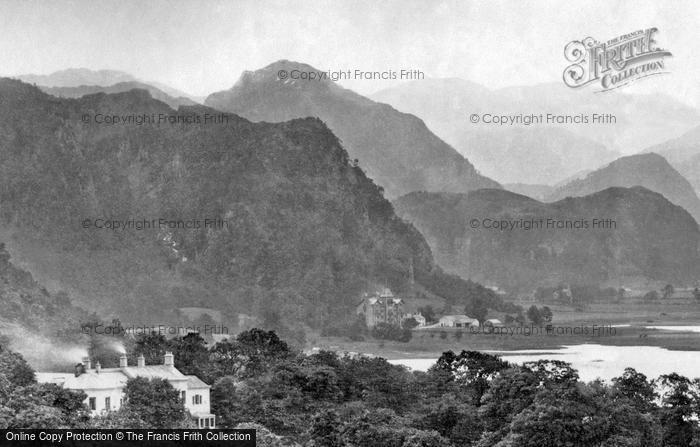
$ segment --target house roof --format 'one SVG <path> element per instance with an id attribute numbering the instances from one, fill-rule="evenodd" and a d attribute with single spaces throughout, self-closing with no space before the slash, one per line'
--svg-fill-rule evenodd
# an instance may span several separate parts
<path id="1" fill-rule="evenodd" d="M 174 367 L 162 365 L 147 365 L 142 367 L 132 366 L 124 368 L 104 368 L 99 373 L 94 369 L 90 369 L 76 377 L 73 373 L 36 372 L 35 377 L 39 383 L 54 383 L 69 389 L 75 389 L 90 390 L 120 388 L 124 387 L 128 379 L 138 377 L 166 379 L 170 382 L 186 382 L 189 388 L 210 388 L 208 385 L 195 376 L 183 374 Z"/>
<path id="2" fill-rule="evenodd" d="M 163 365 L 147 365 L 142 367 L 137 367 L 131 366 L 119 369 L 129 378 L 142 377 L 149 378 L 161 378 L 166 379 L 169 381 L 183 381 L 187 380 L 187 377 L 174 367 Z"/>
<path id="3" fill-rule="evenodd" d="M 188 389 L 195 389 L 210 388 L 210 385 L 208 385 L 196 376 L 194 375 L 187 375 L 187 385 Z"/>
<path id="4" fill-rule="evenodd" d="M 80 389 L 87 390 L 120 388 L 124 386 L 129 378 L 120 371 L 102 370 L 99 374 L 94 370 L 90 370 L 76 377 L 73 373 L 53 373 L 49 372 L 39 373 L 35 373 L 37 381 L 41 383 L 54 383 L 62 386 L 67 389 Z"/>
<path id="5" fill-rule="evenodd" d="M 442 322 L 447 322 L 447 321 L 459 323 L 471 323 L 479 321 L 475 319 L 465 315 L 447 315 L 440 318 L 441 323 Z"/>

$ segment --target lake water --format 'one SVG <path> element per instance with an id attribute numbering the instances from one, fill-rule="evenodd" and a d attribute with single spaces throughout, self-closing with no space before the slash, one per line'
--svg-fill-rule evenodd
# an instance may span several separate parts
<path id="1" fill-rule="evenodd" d="M 516 364 L 543 359 L 560 360 L 568 362 L 578 371 L 581 380 L 588 382 L 598 378 L 608 381 L 613 378 L 621 375 L 626 367 L 631 367 L 644 374 L 649 378 L 655 378 L 663 374 L 675 372 L 690 378 L 700 377 L 700 351 L 673 351 L 658 347 L 642 346 L 611 346 L 592 344 L 583 344 L 572 346 L 565 346 L 560 349 L 504 351 L 485 351 L 500 356 L 505 360 Z M 408 359 L 389 360 L 390 363 L 403 365 L 415 370 L 424 371 L 434 364 L 436 359 Z"/>
<path id="2" fill-rule="evenodd" d="M 700 326 L 646 326 L 646 329 L 652 329 L 670 331 L 676 331 L 689 332 L 700 333 Z"/>

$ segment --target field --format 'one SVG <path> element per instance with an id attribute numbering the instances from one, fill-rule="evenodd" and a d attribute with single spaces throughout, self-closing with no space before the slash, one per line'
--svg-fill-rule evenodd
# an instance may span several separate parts
<path id="1" fill-rule="evenodd" d="M 700 333 L 688 331 L 672 331 L 646 328 L 649 326 L 700 326 L 700 303 L 686 297 L 681 297 L 650 303 L 631 299 L 621 303 L 593 303 L 584 310 L 576 310 L 569 306 L 549 305 L 553 312 L 552 331 L 547 332 L 545 328 L 528 324 L 523 327 L 507 326 L 491 334 L 477 329 L 449 328 L 414 330 L 412 340 L 407 343 L 367 340 L 360 343 L 337 337 L 316 338 L 310 337 L 311 346 L 335 351 L 374 354 L 388 359 L 403 358 L 435 358 L 445 351 L 486 350 L 556 349 L 562 346 L 586 343 L 621 346 L 655 346 L 675 350 L 700 350 Z M 526 307 L 533 305 L 542 306 L 544 303 L 528 303 Z"/>

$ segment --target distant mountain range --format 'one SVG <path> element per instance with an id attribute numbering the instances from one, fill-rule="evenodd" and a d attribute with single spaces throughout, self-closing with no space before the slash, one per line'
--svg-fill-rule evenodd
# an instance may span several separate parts
<path id="1" fill-rule="evenodd" d="M 411 114 L 399 112 L 389 105 L 378 103 L 344 88 L 329 80 L 311 81 L 279 77 L 278 72 L 291 73 L 295 70 L 306 72 L 319 71 L 309 65 L 288 61 L 280 61 L 253 72 L 245 72 L 230 90 L 211 94 L 204 103 L 216 109 L 237 114 L 253 121 L 282 122 L 290 119 L 312 116 L 319 117 L 340 138 L 352 159 L 359 159 L 359 164 L 386 192 L 390 198 L 416 190 L 462 192 L 483 188 L 499 188 L 498 183 L 480 174 L 470 162 L 429 130 L 422 120 Z"/>
<path id="2" fill-rule="evenodd" d="M 474 163 L 482 173 L 504 183 L 555 184 L 581 170 L 594 169 L 617 158 L 619 154 L 639 151 L 651 144 L 664 142 L 681 134 L 700 122 L 700 112 L 665 95 L 632 95 L 619 92 L 596 94 L 587 91 L 571 89 L 560 83 L 547 84 L 490 90 L 474 83 L 458 79 L 427 79 L 408 83 L 377 92 L 371 99 L 390 104 L 403 112 L 412 113 L 424 120 L 430 129 Z M 615 115 L 615 124 L 542 124 L 496 125 L 483 123 L 483 115 L 548 115 L 590 116 L 594 113 Z M 475 124 L 469 121 L 472 114 L 477 114 L 480 122 Z"/>
<path id="3" fill-rule="evenodd" d="M 82 68 L 69 68 L 46 75 L 26 74 L 13 77 L 28 83 L 43 87 L 75 88 L 79 87 L 81 88 L 98 86 L 103 87 L 112 87 L 116 84 L 135 83 L 143 84 L 138 88 L 144 88 L 143 83 L 158 91 L 162 92 L 172 98 L 186 98 L 193 102 L 202 103 L 201 99 L 188 94 L 158 82 L 141 80 L 128 73 L 115 70 L 93 70 Z M 63 90 L 65 97 L 77 97 L 72 95 L 77 91 Z M 119 92 L 117 90 L 105 93 L 114 93 Z"/>
<path id="4" fill-rule="evenodd" d="M 164 102 L 174 109 L 176 109 L 181 106 L 190 106 L 197 103 L 186 97 L 172 97 L 161 90 L 151 85 L 140 82 L 132 81 L 126 82 L 120 82 L 109 86 L 91 85 L 83 85 L 75 87 L 54 87 L 38 86 L 43 91 L 54 96 L 68 98 L 79 98 L 88 94 L 103 93 L 109 94 L 116 93 L 120 93 L 135 89 L 142 89 L 148 91 L 153 98 Z"/>
<path id="5" fill-rule="evenodd" d="M 662 155 L 682 174 L 688 179 L 693 186 L 696 192 L 700 195 L 700 126 L 697 126 L 681 136 L 651 147 L 646 151 L 656 152 Z"/>
<path id="6" fill-rule="evenodd" d="M 444 274 L 435 263 L 427 243 L 414 227 L 398 218 L 378 187 L 351 160 L 337 137 L 318 118 L 304 118 L 281 123 L 254 123 L 234 115 L 225 124 L 197 123 L 153 126 L 131 122 L 115 125 L 82 124 L 81 116 L 107 112 L 119 116 L 162 114 L 191 117 L 220 113 L 205 106 L 181 107 L 177 112 L 140 89 L 114 94 L 94 94 L 75 99 L 56 98 L 27 83 L 0 77 L 0 234 L 13 258 L 52 290 L 65 289 L 77 303 L 88 309 L 109 312 L 133 323 L 152 324 L 170 308 L 205 305 L 234 313 L 242 312 L 259 315 L 273 310 L 293 320 L 295 328 L 304 323 L 317 327 L 351 317 L 359 294 L 381 284 L 400 292 L 410 289 L 412 278 L 421 293 L 453 300 L 489 292 L 481 286 Z M 114 220 L 128 226 L 117 230 L 96 227 Z M 205 220 L 227 223 L 212 228 Z M 153 218 L 175 223 L 152 224 Z"/>
<path id="7" fill-rule="evenodd" d="M 673 203 L 685 209 L 700 223 L 700 201 L 691 184 L 660 155 L 652 153 L 623 157 L 602 168 L 590 173 L 584 177 L 561 186 L 546 196 L 546 201 L 555 201 L 571 196 L 583 196 L 615 186 L 622 187 L 642 186 L 648 189 L 661 194 Z"/>
<path id="8" fill-rule="evenodd" d="M 628 188 L 610 188 L 583 197 L 569 198 L 548 204 L 504 190 L 481 190 L 466 194 L 412 193 L 395 201 L 397 213 L 415 225 L 426 238 L 441 265 L 460 276 L 522 292 L 544 285 L 571 284 L 602 284 L 606 282 L 624 283 L 626 278 L 641 277 L 666 281 L 694 281 L 700 272 L 700 232 L 694 219 L 682 208 L 673 204 L 661 195 L 641 187 Z M 571 228 L 524 228 L 525 222 L 540 220 L 571 221 Z M 485 228 L 502 219 L 508 223 L 521 224 L 520 228 L 502 230 Z M 593 219 L 613 219 L 616 223 L 615 228 L 593 227 Z M 574 221 L 588 220 L 588 228 L 574 228 Z"/>

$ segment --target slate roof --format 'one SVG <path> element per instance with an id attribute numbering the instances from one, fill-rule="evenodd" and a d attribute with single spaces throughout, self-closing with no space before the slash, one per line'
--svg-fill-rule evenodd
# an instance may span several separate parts
<path id="1" fill-rule="evenodd" d="M 210 385 L 208 385 L 196 376 L 194 375 L 186 375 L 188 381 L 187 384 L 188 389 L 197 389 L 210 388 Z"/>
<path id="2" fill-rule="evenodd" d="M 187 382 L 189 388 L 210 388 L 208 385 L 195 376 L 187 376 L 172 366 L 158 365 L 147 365 L 143 367 L 131 366 L 124 368 L 104 368 L 99 373 L 94 369 L 90 369 L 77 377 L 72 373 L 35 372 L 36 380 L 41 383 L 54 383 L 62 386 L 67 389 L 79 389 L 90 390 L 120 388 L 124 387 L 128 379 L 138 377 L 166 379 L 170 382 Z"/>

